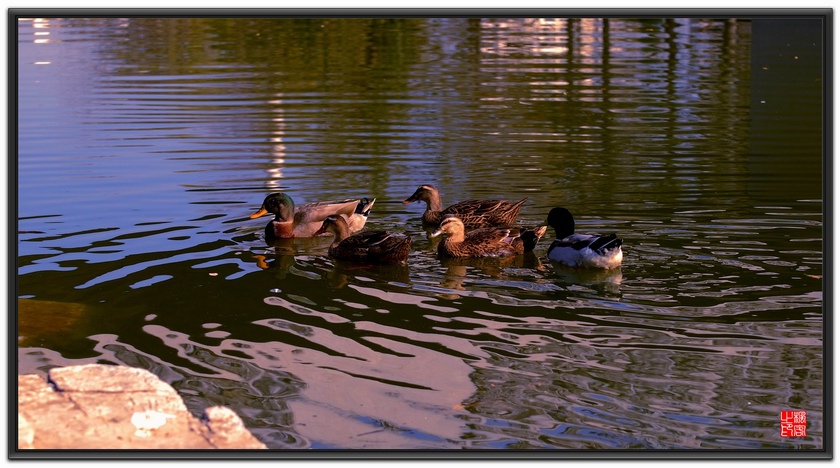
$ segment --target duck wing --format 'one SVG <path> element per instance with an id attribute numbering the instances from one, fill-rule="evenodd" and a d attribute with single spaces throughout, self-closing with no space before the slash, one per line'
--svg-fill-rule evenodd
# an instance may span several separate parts
<path id="1" fill-rule="evenodd" d="M 480 228 L 470 231 L 465 234 L 464 242 L 470 244 L 477 245 L 475 244 L 490 245 L 504 243 L 511 233 L 511 229 L 505 228 L 495 228 L 490 227 L 486 228 Z"/>
<path id="2" fill-rule="evenodd" d="M 450 214 L 459 215 L 463 214 L 486 215 L 502 208 L 507 202 L 504 200 L 487 200 L 469 199 L 453 204 L 442 211 L 443 214 Z"/>
<path id="3" fill-rule="evenodd" d="M 393 235 L 388 231 L 365 231 L 353 235 L 341 241 L 341 245 L 349 248 L 362 249 L 367 249 L 378 245 L 388 240 Z"/>
<path id="4" fill-rule="evenodd" d="M 456 204 L 449 207 L 442 212 L 442 215 L 451 214 L 455 214 L 463 221 L 466 226 L 476 227 L 499 226 L 507 226 L 512 225 L 517 217 L 521 207 L 527 199 L 523 199 L 516 203 L 512 203 L 506 200 L 467 200 Z"/>
<path id="5" fill-rule="evenodd" d="M 359 199 L 346 199 L 342 200 L 325 201 L 310 203 L 296 207 L 295 214 L 295 220 L 296 224 L 322 222 L 328 216 L 336 214 L 343 214 L 349 216 L 353 215 L 359 203 Z"/>
<path id="6" fill-rule="evenodd" d="M 569 248 L 577 251 L 581 251 L 587 248 L 595 252 L 600 254 L 618 247 L 622 246 L 622 239 L 618 238 L 615 234 L 605 235 L 574 234 L 565 238 L 554 240 L 549 248 L 549 253 L 553 249 L 558 247 Z"/>
<path id="7" fill-rule="evenodd" d="M 618 238 L 615 234 L 611 234 L 607 235 L 593 236 L 595 238 L 589 243 L 588 248 L 597 253 L 602 254 L 612 250 L 622 245 L 622 239 Z"/>
<path id="8" fill-rule="evenodd" d="M 405 260 L 408 256 L 411 241 L 411 237 L 387 231 L 366 231 L 348 237 L 330 249 L 333 256 L 340 259 L 361 262 L 386 263 L 394 263 Z"/>
<path id="9" fill-rule="evenodd" d="M 594 240 L 594 236 L 582 234 L 573 234 L 561 239 L 555 239 L 549 247 L 548 252 L 549 253 L 556 248 L 568 248 L 579 251 L 585 248 Z"/>

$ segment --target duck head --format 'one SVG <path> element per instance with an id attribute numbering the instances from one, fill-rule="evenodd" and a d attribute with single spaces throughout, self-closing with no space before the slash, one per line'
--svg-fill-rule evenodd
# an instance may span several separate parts
<path id="1" fill-rule="evenodd" d="M 414 202 L 424 201 L 428 203 L 438 194 L 438 190 L 433 185 L 424 184 L 417 188 L 417 189 L 410 197 L 403 201 L 403 204 L 408 204 Z"/>
<path id="2" fill-rule="evenodd" d="M 560 239 L 564 238 L 574 233 L 575 227 L 574 218 L 568 209 L 560 207 L 556 207 L 550 211 L 546 220 L 541 226 L 549 226 L 555 229 L 557 238 Z"/>
<path id="3" fill-rule="evenodd" d="M 429 234 L 429 237 L 437 237 L 442 235 L 446 237 L 453 237 L 462 239 L 464 235 L 465 227 L 462 221 L 458 218 L 452 215 L 446 215 L 437 230 Z"/>
<path id="4" fill-rule="evenodd" d="M 338 236 L 344 231 L 350 230 L 347 223 L 343 217 L 334 215 L 330 215 L 324 219 L 321 227 L 312 236 L 318 236 L 327 233 L 331 233 Z"/>
<path id="5" fill-rule="evenodd" d="M 272 193 L 265 198 L 261 208 L 250 216 L 251 219 L 257 218 L 269 213 L 273 213 L 275 216 L 275 220 L 285 222 L 293 220 L 295 207 L 293 200 L 289 196 L 284 193 Z"/>

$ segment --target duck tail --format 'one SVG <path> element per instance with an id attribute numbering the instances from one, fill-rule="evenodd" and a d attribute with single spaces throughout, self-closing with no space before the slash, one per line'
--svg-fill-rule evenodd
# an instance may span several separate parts
<path id="1" fill-rule="evenodd" d="M 368 216 L 376 200 L 376 197 L 371 200 L 367 198 L 360 199 L 360 201 L 355 210 L 355 213 L 360 214 L 366 217 Z"/>
<path id="2" fill-rule="evenodd" d="M 623 240 L 615 235 L 617 234 L 609 234 L 601 237 L 588 246 L 590 249 L 598 253 L 602 253 L 616 249 L 621 247 Z"/>
<path id="3" fill-rule="evenodd" d="M 515 210 L 518 212 L 524 204 L 524 203 L 529 199 L 525 198 L 521 200 L 513 204 L 512 203 L 511 210 Z"/>

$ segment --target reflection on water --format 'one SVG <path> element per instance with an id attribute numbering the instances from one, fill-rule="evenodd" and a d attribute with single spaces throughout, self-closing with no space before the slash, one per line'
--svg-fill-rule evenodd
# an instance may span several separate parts
<path id="1" fill-rule="evenodd" d="M 823 205 L 821 185 L 821 41 L 815 23 L 685 19 L 140 19 L 78 18 L 19 21 L 18 371 L 43 373 L 55 366 L 99 361 L 146 368 L 173 384 L 196 415 L 209 405 L 228 405 L 271 448 L 389 448 L 710 449 L 823 448 Z M 556 205 L 573 208 L 579 232 L 618 232 L 625 242 L 623 266 L 611 271 L 578 271 L 547 261 L 545 238 L 533 253 L 508 259 L 441 260 L 416 207 L 400 202 L 426 182 L 438 186 L 448 204 L 469 198 L 526 199 L 519 223 L 534 226 Z M 404 231 L 414 239 L 407 266 L 345 265 L 326 256 L 330 237 L 264 242 L 264 220 L 248 219 L 267 193 L 285 190 L 298 204 L 365 194 L 378 200 L 366 228 Z M 787 409 L 808 411 L 807 438 L 780 438 L 777 415 Z M 792 118 L 776 119 L 781 99 Z"/>

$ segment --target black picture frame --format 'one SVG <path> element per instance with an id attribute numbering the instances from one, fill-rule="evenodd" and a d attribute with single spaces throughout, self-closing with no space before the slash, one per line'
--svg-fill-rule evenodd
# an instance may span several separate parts
<path id="1" fill-rule="evenodd" d="M 676 18 L 709 17 L 755 19 L 792 18 L 817 18 L 823 22 L 824 77 L 824 196 L 823 200 L 824 240 L 824 328 L 826 332 L 824 344 L 824 450 L 804 451 L 770 451 L 754 450 L 732 451 L 679 450 L 657 451 L 646 450 L 584 451 L 501 450 L 483 451 L 297 450 L 256 452 L 250 451 L 222 451 L 204 452 L 112 450 L 91 451 L 37 450 L 17 450 L 17 419 L 13 416 L 17 406 L 15 387 L 17 363 L 16 326 L 17 292 L 17 234 L 10 230 L 7 251 L 9 256 L 8 339 L 9 344 L 8 379 L 9 383 L 8 458 L 14 460 L 68 460 L 72 459 L 111 460 L 239 460 L 243 459 L 262 460 L 359 460 L 501 460 L 658 460 L 825 460 L 833 458 L 833 294 L 831 287 L 833 276 L 833 174 L 833 10 L 816 8 L 764 9 L 640 9 L 636 8 L 616 9 L 421 9 L 311 9 L 303 8 L 281 9 L 152 9 L 137 8 L 115 9 L 14 8 L 7 11 L 8 37 L 8 159 L 7 220 L 13 229 L 17 224 L 17 118 L 17 23 L 19 18 L 161 17 L 172 18 L 213 17 L 233 18 L 246 17 L 319 18 L 401 17 L 423 18 L 442 17 L 509 17 Z"/>

